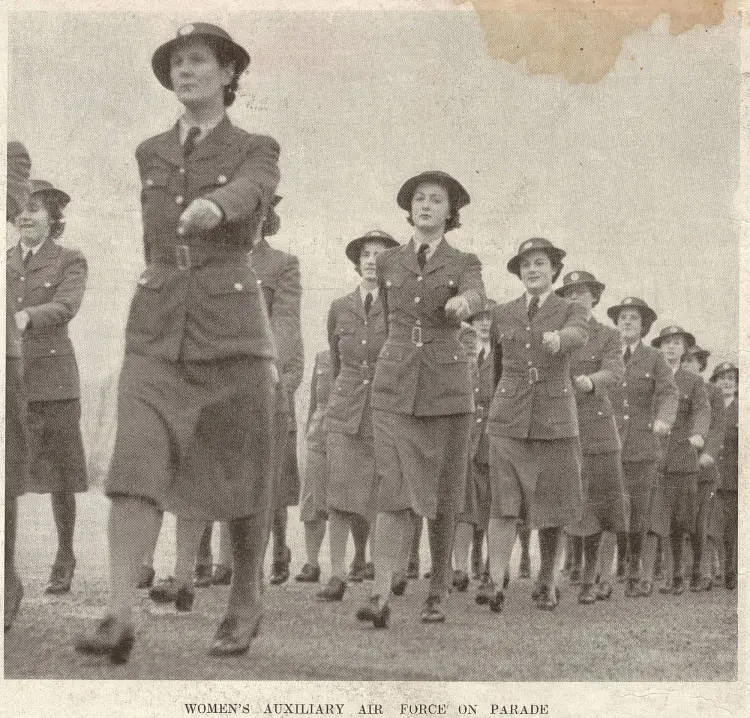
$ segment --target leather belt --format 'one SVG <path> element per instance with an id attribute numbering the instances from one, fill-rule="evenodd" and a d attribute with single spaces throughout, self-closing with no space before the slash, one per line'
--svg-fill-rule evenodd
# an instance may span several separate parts
<path id="1" fill-rule="evenodd" d="M 520 369 L 510 369 L 503 366 L 503 376 L 522 378 L 532 383 L 538 383 L 548 381 L 565 381 L 565 376 L 534 367 L 528 367 L 525 371 Z"/>
<path id="2" fill-rule="evenodd" d="M 247 263 L 247 249 L 228 249 L 206 245 L 198 245 L 178 244 L 174 245 L 150 248 L 148 258 L 152 261 L 172 265 L 181 270 L 188 270 L 198 268 L 210 264 Z"/>
<path id="3" fill-rule="evenodd" d="M 419 325 L 407 326 L 395 325 L 391 324 L 389 331 L 388 340 L 397 343 L 410 343 L 418 347 L 431 342 L 436 341 L 453 344 L 457 342 L 457 332 L 455 328 L 445 329 L 426 328 Z"/>

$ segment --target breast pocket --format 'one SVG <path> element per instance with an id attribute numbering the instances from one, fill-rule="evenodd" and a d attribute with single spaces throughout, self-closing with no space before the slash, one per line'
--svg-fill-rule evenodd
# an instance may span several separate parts
<path id="1" fill-rule="evenodd" d="M 550 381 L 542 384 L 544 393 L 547 399 L 546 404 L 548 420 L 548 424 L 566 424 L 572 420 L 573 416 L 572 410 L 574 405 L 572 387 L 561 381 Z"/>
<path id="2" fill-rule="evenodd" d="M 250 267 L 239 264 L 231 264 L 205 267 L 194 273 L 200 294 L 196 302 L 196 315 L 209 324 L 208 330 L 220 336 L 245 336 L 258 329 L 259 315 L 267 315 L 265 304 L 261 298 L 260 281 Z"/>

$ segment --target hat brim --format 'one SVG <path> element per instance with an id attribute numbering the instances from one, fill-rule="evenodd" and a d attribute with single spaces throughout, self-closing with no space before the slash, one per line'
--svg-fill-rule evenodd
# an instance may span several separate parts
<path id="1" fill-rule="evenodd" d="M 56 188 L 42 188 L 31 192 L 31 195 L 43 194 L 50 196 L 53 200 L 60 208 L 64 208 L 71 200 L 71 197 L 63 191 Z"/>
<path id="2" fill-rule="evenodd" d="M 389 249 L 400 245 L 398 241 L 392 238 L 383 237 L 361 236 L 350 241 L 345 248 L 345 253 L 348 259 L 355 265 L 359 264 L 362 249 L 365 244 L 369 242 L 374 243 L 380 243 Z"/>
<path id="3" fill-rule="evenodd" d="M 739 369 L 736 367 L 728 367 L 730 368 L 725 368 L 719 371 L 714 370 L 709 379 L 709 381 L 714 382 L 720 377 L 725 374 L 732 373 L 739 379 Z"/>
<path id="4" fill-rule="evenodd" d="M 510 259 L 507 264 L 507 270 L 520 278 L 520 263 L 522 258 L 528 254 L 537 251 L 541 251 L 547 253 L 553 263 L 557 260 L 560 261 L 566 256 L 566 252 L 560 248 L 534 247 L 519 253 Z"/>
<path id="5" fill-rule="evenodd" d="M 626 309 L 634 309 L 640 312 L 642 316 L 648 324 L 650 326 L 657 320 L 657 315 L 654 310 L 647 306 L 642 306 L 635 304 L 618 304 L 607 309 L 607 314 L 613 323 L 617 324 L 618 316 L 621 310 Z"/>
<path id="6" fill-rule="evenodd" d="M 696 342 L 694 335 L 686 331 L 682 331 L 678 332 L 673 332 L 657 336 L 651 341 L 651 345 L 656 348 L 660 347 L 664 340 L 677 336 L 682 336 L 686 341 L 688 349 L 693 347 Z"/>
<path id="7" fill-rule="evenodd" d="M 446 173 L 438 171 L 427 171 L 408 179 L 402 186 L 397 195 L 397 205 L 405 210 L 410 211 L 413 196 L 418 186 L 424 183 L 435 183 L 445 187 L 449 195 L 450 200 L 457 211 L 470 203 L 470 196 L 467 191 L 457 180 Z"/>
<path id="8" fill-rule="evenodd" d="M 178 44 L 190 41 L 195 38 L 211 38 L 212 41 L 221 43 L 227 48 L 235 63 L 235 72 L 240 75 L 250 64 L 250 55 L 244 48 L 233 41 L 205 32 L 196 31 L 187 36 L 173 38 L 157 48 L 152 57 L 152 69 L 160 84 L 169 90 L 173 90 L 170 74 L 170 58 L 174 49 Z"/>
<path id="9" fill-rule="evenodd" d="M 580 286 L 586 286 L 593 287 L 600 295 L 604 290 L 606 285 L 596 280 L 583 280 L 579 281 L 571 282 L 555 289 L 555 293 L 560 297 L 564 297 L 570 289 Z"/>

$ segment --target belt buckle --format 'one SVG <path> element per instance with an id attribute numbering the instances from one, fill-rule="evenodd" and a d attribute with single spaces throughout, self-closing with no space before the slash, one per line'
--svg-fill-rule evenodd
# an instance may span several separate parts
<path id="1" fill-rule="evenodd" d="M 532 367 L 528 369 L 529 381 L 532 383 L 539 383 L 539 372 L 536 367 Z"/>
<path id="2" fill-rule="evenodd" d="M 411 339 L 412 343 L 419 347 L 423 346 L 422 337 L 422 326 L 413 326 L 411 332 Z"/>
<path id="3" fill-rule="evenodd" d="M 189 270 L 192 266 L 192 259 L 189 245 L 181 244 L 175 246 L 175 259 L 178 269 L 183 270 Z"/>

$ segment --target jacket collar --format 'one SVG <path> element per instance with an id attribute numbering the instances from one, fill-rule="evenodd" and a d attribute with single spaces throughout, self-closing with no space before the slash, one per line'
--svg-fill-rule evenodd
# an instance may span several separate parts
<path id="1" fill-rule="evenodd" d="M 349 308 L 363 320 L 370 319 L 382 312 L 382 304 L 380 300 L 381 292 L 378 292 L 378 297 L 373 301 L 368 315 L 365 314 L 364 305 L 359 286 L 352 292 L 345 297 Z"/>
<path id="2" fill-rule="evenodd" d="M 53 263 L 61 252 L 61 247 L 55 243 L 52 239 L 47 239 L 41 246 L 37 252 L 33 254 L 25 268 L 23 268 L 21 254 L 22 250 L 20 243 L 16 246 L 15 255 L 19 268 L 22 268 L 28 273 L 32 272 L 45 267 Z"/>
<path id="3" fill-rule="evenodd" d="M 414 274 L 429 274 L 443 267 L 450 262 L 458 251 L 446 242 L 445 238 L 441 239 L 432 255 L 426 262 L 424 269 L 420 269 L 419 264 L 417 263 L 414 239 L 413 236 L 410 241 L 399 249 L 399 258 L 402 265 Z"/>
<path id="4" fill-rule="evenodd" d="M 197 161 L 211 157 L 216 155 L 219 148 L 227 145 L 231 145 L 233 141 L 231 130 L 233 126 L 226 115 L 218 125 L 205 136 L 195 147 L 190 156 L 190 162 Z M 173 165 L 180 166 L 184 163 L 183 151 L 180 143 L 179 126 L 179 120 L 169 131 L 162 135 L 163 141 L 156 144 L 154 148 L 155 153 Z"/>

